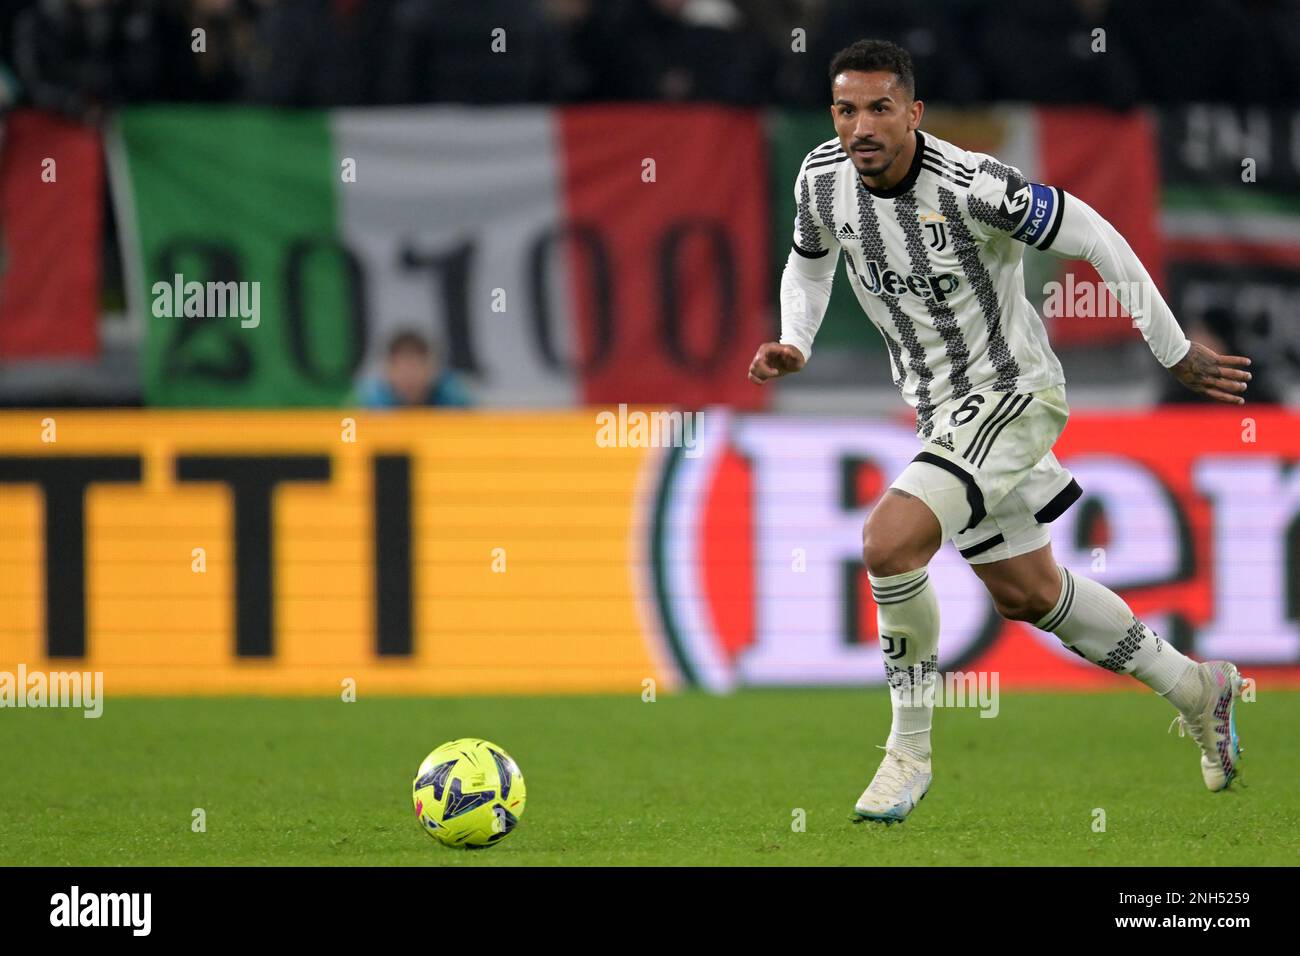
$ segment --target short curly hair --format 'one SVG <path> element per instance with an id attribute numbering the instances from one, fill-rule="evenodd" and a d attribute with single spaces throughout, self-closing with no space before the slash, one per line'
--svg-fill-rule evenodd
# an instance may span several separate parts
<path id="1" fill-rule="evenodd" d="M 836 53 L 830 62 L 829 77 L 832 83 L 839 74 L 848 71 L 877 72 L 892 72 L 897 76 L 900 86 L 907 91 L 909 98 L 915 99 L 915 81 L 913 63 L 910 54 L 903 48 L 889 41 L 863 39 L 856 42 Z"/>

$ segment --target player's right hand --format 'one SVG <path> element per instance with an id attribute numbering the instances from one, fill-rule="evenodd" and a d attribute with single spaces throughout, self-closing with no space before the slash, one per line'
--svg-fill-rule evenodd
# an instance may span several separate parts
<path id="1" fill-rule="evenodd" d="M 780 377 L 800 370 L 804 367 L 806 360 L 800 350 L 794 346 L 769 341 L 759 347 L 751 364 L 748 377 L 750 382 L 760 385 L 770 379 Z"/>

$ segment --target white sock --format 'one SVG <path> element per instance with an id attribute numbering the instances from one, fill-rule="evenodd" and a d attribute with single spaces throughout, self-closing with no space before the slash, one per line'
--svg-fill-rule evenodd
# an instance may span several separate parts
<path id="1" fill-rule="evenodd" d="M 925 567 L 898 575 L 879 577 L 868 574 L 874 598 L 878 606 L 878 627 L 892 707 L 892 727 L 886 746 L 919 759 L 929 759 L 931 750 L 930 732 L 932 724 L 933 694 L 937 676 L 937 648 L 939 632 L 939 607 Z"/>
<path id="2" fill-rule="evenodd" d="M 1054 609 L 1036 623 L 1036 627 L 1054 634 L 1068 647 L 1086 659 L 1116 673 L 1130 674 L 1169 700 L 1180 710 L 1187 711 L 1197 706 L 1203 693 L 1196 662 L 1182 654 L 1137 618 L 1123 599 L 1106 587 L 1081 575 L 1077 575 L 1058 565 L 1062 582 L 1061 595 Z"/>

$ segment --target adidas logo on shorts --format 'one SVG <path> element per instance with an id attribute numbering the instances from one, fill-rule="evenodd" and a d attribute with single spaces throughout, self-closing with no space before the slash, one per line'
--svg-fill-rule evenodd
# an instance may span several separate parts
<path id="1" fill-rule="evenodd" d="M 951 433 L 946 433 L 936 438 L 931 440 L 933 444 L 937 444 L 951 452 L 955 452 L 955 448 Z"/>

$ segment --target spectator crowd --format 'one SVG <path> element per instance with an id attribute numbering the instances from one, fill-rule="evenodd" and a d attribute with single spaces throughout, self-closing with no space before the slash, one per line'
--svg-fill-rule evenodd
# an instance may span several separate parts
<path id="1" fill-rule="evenodd" d="M 92 122 L 114 105 L 144 102 L 239 102 L 294 107 L 451 102 L 479 104 L 627 100 L 713 101 L 741 105 L 820 105 L 826 101 L 825 67 L 833 51 L 862 36 L 893 39 L 913 52 L 921 98 L 961 105 L 998 100 L 1125 106 L 1192 101 L 1292 105 L 1300 98 L 1300 0 L 793 0 L 7 0 L 0 15 L 0 106 L 33 105 Z"/>

